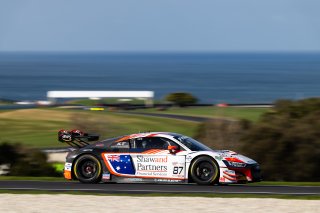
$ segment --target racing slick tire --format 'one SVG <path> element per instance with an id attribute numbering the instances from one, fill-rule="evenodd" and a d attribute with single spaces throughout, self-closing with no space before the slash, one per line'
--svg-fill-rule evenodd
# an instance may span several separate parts
<path id="1" fill-rule="evenodd" d="M 218 182 L 219 176 L 219 167 L 215 161 L 211 158 L 207 156 L 203 156 L 196 158 L 192 163 L 190 169 L 190 176 L 192 180 L 196 183 L 200 185 L 210 185 Z"/>
<path id="2" fill-rule="evenodd" d="M 95 156 L 87 154 L 80 156 L 76 161 L 74 166 L 73 171 L 76 177 L 80 182 L 85 183 L 96 183 L 100 182 L 102 174 L 102 167 L 100 162 Z"/>

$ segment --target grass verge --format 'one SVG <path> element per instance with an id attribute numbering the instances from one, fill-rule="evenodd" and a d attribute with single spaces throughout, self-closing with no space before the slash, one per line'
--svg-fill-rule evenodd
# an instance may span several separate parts
<path id="1" fill-rule="evenodd" d="M 0 111 L 0 127 L 1 131 L 0 142 L 19 143 L 39 148 L 65 146 L 65 144 L 59 143 L 57 140 L 57 132 L 61 129 L 72 129 L 77 128 L 79 124 L 83 124 L 93 129 L 101 129 L 101 139 L 106 138 L 140 132 L 151 131 L 165 131 L 176 132 L 190 136 L 194 136 L 199 124 L 195 122 L 185 121 L 173 119 L 152 117 L 135 115 L 126 115 L 109 112 L 86 111 L 78 110 L 54 109 L 23 109 L 21 110 Z M 77 121 L 74 120 L 76 117 Z"/>
<path id="2" fill-rule="evenodd" d="M 177 107 L 173 107 L 168 109 L 164 111 L 160 111 L 154 108 L 149 109 L 145 109 L 135 110 L 138 112 L 150 113 L 173 114 L 181 115 L 196 116 L 215 118 L 219 117 L 220 118 L 247 119 L 253 121 L 257 121 L 262 114 L 270 110 L 269 108 L 237 107 L 223 107 L 208 106 L 204 107 L 182 107 L 184 108 Z"/>
<path id="3" fill-rule="evenodd" d="M 61 172 L 61 174 L 64 168 L 64 163 L 53 163 L 52 165 L 55 169 L 57 172 Z"/>

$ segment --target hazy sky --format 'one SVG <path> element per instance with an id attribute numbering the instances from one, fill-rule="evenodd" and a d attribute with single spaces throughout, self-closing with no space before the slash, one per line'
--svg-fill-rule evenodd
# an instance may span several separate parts
<path id="1" fill-rule="evenodd" d="M 320 51 L 320 0 L 111 0 L 0 0 L 0 51 L 208 51 L 212 52 L 223 51 Z"/>

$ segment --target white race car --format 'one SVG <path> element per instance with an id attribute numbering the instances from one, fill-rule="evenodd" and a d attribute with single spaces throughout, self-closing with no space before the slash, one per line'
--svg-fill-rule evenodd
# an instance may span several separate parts
<path id="1" fill-rule="evenodd" d="M 59 141 L 70 143 L 73 147 L 67 156 L 64 171 L 64 177 L 69 180 L 74 179 L 84 183 L 115 182 L 128 183 L 195 183 L 203 185 L 208 185 L 217 183 L 224 184 L 256 182 L 261 180 L 260 167 L 256 161 L 244 156 L 228 150 L 214 150 L 206 146 L 192 138 L 177 133 L 161 132 L 153 132 L 133 134 L 100 141 L 90 144 L 88 141 L 93 138 L 97 140 L 99 136 L 83 133 L 78 130 L 69 131 L 61 130 L 59 133 Z"/>

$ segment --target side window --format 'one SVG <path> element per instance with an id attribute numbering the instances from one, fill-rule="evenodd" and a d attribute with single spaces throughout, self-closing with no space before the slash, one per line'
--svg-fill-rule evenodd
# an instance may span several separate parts
<path id="1" fill-rule="evenodd" d="M 149 137 L 145 137 L 143 138 L 136 138 L 132 140 L 131 141 L 131 147 L 133 148 L 145 150 L 154 149 L 164 149 L 164 150 L 168 149 L 168 146 L 171 145 L 176 145 L 175 143 L 170 140 L 166 138 L 157 137 L 153 137 L 147 138 Z"/>
<path id="2" fill-rule="evenodd" d="M 135 149 L 142 150 L 148 149 L 149 145 L 148 147 L 149 142 L 148 139 L 150 138 L 144 138 L 143 137 L 139 138 L 131 139 L 130 142 L 131 148 Z"/>
<path id="3" fill-rule="evenodd" d="M 151 149 L 166 149 L 164 150 L 168 149 L 169 144 L 170 145 L 169 141 L 168 141 L 163 138 L 157 137 L 154 137 L 150 138 L 150 139 L 148 144 Z"/>
<path id="4" fill-rule="evenodd" d="M 166 141 L 169 145 L 178 147 L 179 151 L 181 149 L 182 150 L 186 150 L 184 149 L 175 142 L 167 138 L 160 138 L 165 141 Z"/>
<path id="5" fill-rule="evenodd" d="M 151 149 L 164 149 L 164 150 L 168 149 L 168 146 L 176 146 L 180 149 L 181 147 L 177 144 L 169 139 L 165 138 L 157 137 L 152 137 L 148 138 L 139 138 L 131 139 L 130 142 L 130 146 L 133 150 L 131 151 L 143 151 Z"/>

